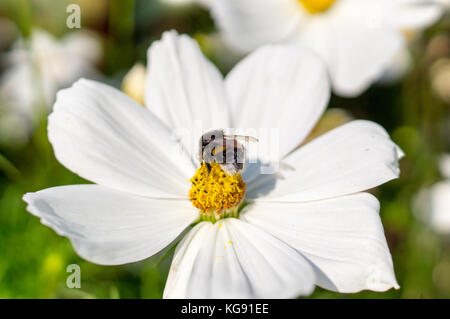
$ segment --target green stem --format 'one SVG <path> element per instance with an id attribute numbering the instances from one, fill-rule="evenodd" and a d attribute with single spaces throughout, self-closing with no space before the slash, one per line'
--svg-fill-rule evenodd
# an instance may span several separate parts
<path id="1" fill-rule="evenodd" d="M 135 0 L 115 0 L 110 2 L 109 15 L 109 31 L 110 37 L 108 41 L 107 60 L 107 71 L 111 73 L 115 72 L 119 69 L 129 68 L 132 63 L 134 58 L 133 53 L 134 24 L 135 6 Z"/>
<path id="2" fill-rule="evenodd" d="M 30 33 L 31 33 L 32 23 L 32 16 L 29 1 L 25 0 L 17 0 L 15 3 L 14 14 L 16 17 L 17 24 L 21 32 L 24 37 L 29 37 Z"/>
<path id="3" fill-rule="evenodd" d="M 1 153 L 0 156 L 0 171 L 3 171 L 9 178 L 13 180 L 17 180 L 20 176 L 21 175 L 19 170 L 4 156 Z"/>

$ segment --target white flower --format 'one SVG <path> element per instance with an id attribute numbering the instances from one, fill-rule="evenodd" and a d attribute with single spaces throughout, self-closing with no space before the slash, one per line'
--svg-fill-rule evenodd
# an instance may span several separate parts
<path id="1" fill-rule="evenodd" d="M 291 152 L 306 137 L 325 109 L 330 93 L 325 67 L 318 57 L 296 46 L 270 46 L 259 49 L 238 64 L 224 80 L 218 70 L 202 54 L 197 44 L 186 36 L 167 31 L 149 50 L 145 108 L 118 90 L 94 81 L 80 80 L 70 88 L 60 91 L 49 121 L 48 134 L 58 160 L 69 169 L 96 184 L 55 187 L 24 195 L 28 210 L 61 235 L 69 237 L 79 255 L 92 262 L 105 265 L 131 263 L 154 255 L 172 242 L 191 224 L 198 221 L 177 246 L 164 293 L 165 298 L 250 298 L 284 298 L 310 294 L 316 285 L 335 291 L 350 293 L 366 289 L 381 291 L 398 287 L 379 214 L 379 203 L 375 197 L 363 192 L 397 177 L 400 152 L 383 128 L 370 121 L 352 121 Z M 194 154 L 183 153 L 173 156 L 176 143 L 171 132 L 182 126 L 193 131 L 196 121 L 202 121 L 205 128 L 279 128 L 280 173 L 271 175 L 260 174 L 256 164 L 249 164 L 242 175 L 247 187 L 244 207 L 237 218 L 225 218 L 213 223 L 205 220 L 208 215 L 194 208 L 188 197 L 190 186 L 189 179 L 195 173 Z"/>
<path id="2" fill-rule="evenodd" d="M 446 154 L 441 157 L 440 164 L 440 169 L 443 176 L 444 180 L 436 183 L 429 188 L 421 191 L 417 197 L 418 199 L 414 204 L 421 214 L 420 217 L 427 221 L 434 231 L 444 234 L 450 234 L 450 154 Z"/>
<path id="3" fill-rule="evenodd" d="M 248 52 L 264 44 L 271 43 L 300 43 L 314 50 L 326 61 L 334 90 L 338 95 L 349 96 L 359 95 L 383 74 L 395 56 L 406 44 L 402 30 L 422 28 L 437 20 L 443 10 L 442 5 L 432 0 L 244 0 L 217 0 L 209 2 L 213 17 L 224 36 L 231 46 L 243 52 Z"/>
<path id="4" fill-rule="evenodd" d="M 412 54 L 409 47 L 405 47 L 395 55 L 393 59 L 388 67 L 380 77 L 377 82 L 382 85 L 389 85 L 397 82 L 403 78 L 412 68 L 413 64 L 413 59 Z"/>
<path id="5" fill-rule="evenodd" d="M 450 179 L 434 184 L 430 191 L 431 198 L 431 214 L 430 223 L 434 230 L 441 233 L 450 233 Z"/>
<path id="6" fill-rule="evenodd" d="M 58 40 L 44 30 L 34 29 L 29 40 L 19 39 L 7 57 L 9 61 L 9 66 L 0 80 L 0 98 L 2 102 L 4 119 L 8 116 L 21 117 L 30 125 L 45 107 L 50 108 L 54 100 L 54 96 L 58 90 L 69 85 L 82 76 L 96 76 L 95 63 L 100 59 L 101 49 L 97 39 L 90 33 L 79 31 L 70 33 L 60 40 Z M 28 130 L 28 126 L 24 126 L 23 130 Z"/>

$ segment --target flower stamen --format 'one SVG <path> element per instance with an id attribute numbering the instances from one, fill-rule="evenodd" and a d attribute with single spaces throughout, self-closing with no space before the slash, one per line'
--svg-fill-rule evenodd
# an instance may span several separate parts
<path id="1" fill-rule="evenodd" d="M 299 0 L 300 2 L 307 11 L 312 14 L 320 13 L 325 11 L 330 8 L 335 1 L 336 0 Z"/>
<path id="2" fill-rule="evenodd" d="M 224 172 L 218 163 L 210 163 L 210 172 L 207 165 L 204 161 L 191 179 L 192 186 L 189 192 L 189 197 L 192 202 L 194 207 L 198 208 L 203 216 L 201 218 L 207 218 L 211 217 L 212 221 L 226 217 L 231 214 L 236 214 L 238 207 L 244 198 L 246 190 L 246 185 L 243 180 L 241 174 L 231 175 Z"/>

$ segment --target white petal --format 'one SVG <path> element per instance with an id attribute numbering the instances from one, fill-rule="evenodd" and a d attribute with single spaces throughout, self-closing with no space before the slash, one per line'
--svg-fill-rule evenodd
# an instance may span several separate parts
<path id="1" fill-rule="evenodd" d="M 299 29 L 299 39 L 300 43 L 312 49 L 323 57 L 327 63 L 332 82 L 333 90 L 338 94 L 344 96 L 355 96 L 360 94 L 382 75 L 398 51 L 405 45 L 400 32 L 384 25 L 377 15 L 371 11 L 371 7 L 365 2 L 358 1 L 355 7 L 355 1 L 341 2 L 329 14 L 313 19 Z"/>
<path id="2" fill-rule="evenodd" d="M 172 139 L 169 131 L 154 115 L 121 92 L 111 87 L 94 81 L 80 80 L 71 87 L 58 93 L 53 113 L 49 117 L 48 134 L 58 160 L 69 169 L 84 178 L 99 184 L 134 194 L 155 197 L 186 197 L 189 190 L 188 180 L 193 174 L 194 168 L 191 161 L 184 156 L 177 145 Z"/>
<path id="3" fill-rule="evenodd" d="M 59 40 L 45 30 L 39 29 L 34 29 L 31 36 L 30 51 L 33 60 L 34 66 L 38 72 L 40 88 L 44 93 L 45 99 L 49 105 L 53 103 L 57 90 L 68 86 L 81 77 L 100 77 L 94 66 L 94 63 L 100 59 L 101 51 L 100 45 L 92 34 L 88 36 L 89 33 L 84 31 L 78 31 L 68 34 L 61 40 Z M 66 62 L 70 59 L 70 63 Z"/>
<path id="4" fill-rule="evenodd" d="M 392 259 L 385 238 L 381 221 L 379 217 L 379 204 L 375 197 L 366 193 L 352 195 L 328 200 L 300 203 L 267 203 L 257 202 L 249 206 L 245 212 L 241 215 L 243 219 L 259 227 L 277 237 L 302 253 L 314 266 L 318 280 L 316 284 L 327 289 L 345 293 L 351 293 L 366 289 L 377 291 L 384 291 L 393 287 L 398 288 L 393 269 Z"/>
<path id="5" fill-rule="evenodd" d="M 236 49 L 241 51 L 248 52 L 264 44 L 276 42 L 280 41 L 288 37 L 295 29 L 302 15 L 302 10 L 300 10 L 300 4 L 295 0 L 215 0 L 210 3 L 212 10 L 212 14 L 219 28 L 222 32 L 227 42 Z"/>
<path id="6" fill-rule="evenodd" d="M 178 299 L 187 298 L 188 285 L 192 270 L 199 251 L 204 244 L 207 236 L 213 227 L 213 224 L 208 222 L 203 222 L 198 224 L 179 242 L 174 255 L 164 290 L 164 298 Z"/>
<path id="7" fill-rule="evenodd" d="M 390 26 L 399 28 L 416 29 L 427 27 L 437 21 L 441 16 L 445 9 L 444 6 L 444 2 L 435 0 L 399 0 L 395 1 L 389 0 L 383 0 L 385 3 L 385 23 Z"/>
<path id="8" fill-rule="evenodd" d="M 447 181 L 440 182 L 432 186 L 429 193 L 430 195 L 430 200 L 431 204 L 430 209 L 431 211 L 430 222 L 433 229 L 439 232 L 444 233 L 450 233 L 450 180 L 445 180 Z"/>
<path id="9" fill-rule="evenodd" d="M 309 51 L 295 45 L 271 45 L 259 49 L 240 62 L 230 73 L 226 79 L 226 86 L 231 102 L 233 113 L 233 126 L 244 129 L 274 129 L 278 130 L 279 144 L 278 151 L 281 158 L 295 148 L 308 134 L 323 112 L 328 102 L 330 94 L 329 83 L 325 67 L 319 57 Z M 260 135 L 260 145 L 269 144 L 269 141 L 262 140 Z"/>
<path id="10" fill-rule="evenodd" d="M 37 104 L 39 93 L 35 85 L 39 78 L 34 70 L 33 65 L 29 58 L 22 59 L 5 70 L 0 78 L 0 96 L 3 101 L 9 101 L 1 106 L 6 109 L 6 108 L 23 116 L 27 120 L 33 120 L 37 113 Z M 19 59 L 18 53 L 13 51 L 11 54 L 13 59 Z"/>
<path id="11" fill-rule="evenodd" d="M 101 46 L 100 39 L 96 34 L 88 31 L 72 31 L 65 36 L 62 41 L 63 41 L 66 50 L 72 54 L 80 59 L 86 60 L 92 63 L 97 63 L 100 59 L 102 55 L 102 50 Z"/>
<path id="12" fill-rule="evenodd" d="M 215 66 L 204 57 L 197 43 L 186 35 L 179 35 L 174 31 L 164 33 L 161 40 L 153 43 L 148 52 L 148 67 L 145 97 L 146 105 L 172 129 L 185 129 L 189 130 L 181 136 L 185 138 L 186 133 L 191 137 L 183 141 L 185 146 L 190 149 L 192 154 L 197 154 L 198 140 L 202 134 L 209 129 L 227 128 L 230 124 L 229 117 L 229 110 L 222 76 Z"/>
<path id="13" fill-rule="evenodd" d="M 248 197 L 253 198 L 263 191 L 270 194 L 260 200 L 285 201 L 306 201 L 324 199 L 363 191 L 380 185 L 399 176 L 398 159 L 403 155 L 400 149 L 390 139 L 386 131 L 378 124 L 368 121 L 356 120 L 339 127 L 323 135 L 298 149 L 281 162 L 277 178 L 274 183 L 270 175 L 261 175 L 248 185 Z M 272 189 L 266 189 L 269 185 Z"/>
<path id="14" fill-rule="evenodd" d="M 333 47 L 335 49 L 333 58 L 336 60 L 330 66 L 330 74 L 334 91 L 338 94 L 344 96 L 355 96 L 360 94 L 364 91 L 375 81 L 380 78 L 395 56 L 404 45 L 404 39 L 396 33 L 390 32 L 386 30 L 369 30 L 363 31 L 364 27 L 355 24 L 351 25 L 343 26 L 341 31 L 337 33 Z"/>
<path id="15" fill-rule="evenodd" d="M 236 219 L 230 218 L 213 224 L 209 223 L 202 223 L 196 226 L 179 245 L 174 257 L 164 293 L 164 298 L 281 298 L 296 297 L 300 295 L 308 295 L 313 291 L 315 279 L 314 272 L 311 267 L 301 254 L 277 239 L 253 226 Z"/>
<path id="16" fill-rule="evenodd" d="M 34 193 L 29 193 L 24 196 L 24 200 L 28 203 L 27 210 L 40 218 L 42 223 L 52 228 L 60 235 L 69 237 L 75 249 L 80 256 L 94 263 L 106 265 L 114 265 L 134 262 L 152 256 L 168 245 L 188 226 L 198 217 L 198 213 L 187 200 L 153 199 L 128 194 L 97 185 L 73 185 L 50 188 Z"/>

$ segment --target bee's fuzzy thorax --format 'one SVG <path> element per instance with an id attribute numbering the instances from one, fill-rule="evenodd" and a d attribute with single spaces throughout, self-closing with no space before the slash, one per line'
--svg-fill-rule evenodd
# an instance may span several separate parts
<path id="1" fill-rule="evenodd" d="M 212 214 L 217 218 L 221 218 L 227 210 L 237 208 L 244 198 L 246 190 L 246 185 L 243 180 L 241 174 L 231 175 L 224 172 L 218 163 L 211 163 L 209 173 L 207 165 L 203 162 L 200 167 L 196 172 L 194 176 L 190 179 L 192 186 L 189 192 L 189 197 L 195 207 L 199 209 L 202 214 Z"/>

